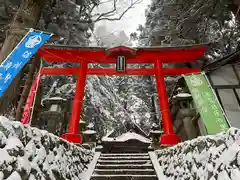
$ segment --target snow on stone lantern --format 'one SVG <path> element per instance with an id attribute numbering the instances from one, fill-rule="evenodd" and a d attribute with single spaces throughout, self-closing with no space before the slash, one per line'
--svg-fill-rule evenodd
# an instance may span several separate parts
<path id="1" fill-rule="evenodd" d="M 177 90 L 177 95 L 173 97 L 179 102 L 181 108 L 189 108 L 191 107 L 192 95 L 188 93 L 183 92 L 183 89 L 179 87 Z"/>
<path id="2" fill-rule="evenodd" d="M 58 132 L 59 134 L 62 130 L 62 128 L 64 117 L 64 108 L 67 101 L 66 99 L 59 97 L 51 97 L 53 98 L 44 99 L 42 102 L 43 106 L 46 107 L 47 110 L 40 113 L 41 119 L 43 119 L 46 123 L 46 130 L 47 130 L 52 133 L 59 135 Z"/>
<path id="3" fill-rule="evenodd" d="M 159 135 L 160 137 L 163 133 L 164 132 L 160 130 L 160 126 L 155 123 L 153 123 L 151 127 L 150 134 L 149 132 L 149 136 L 151 139 L 153 144 L 158 144 L 159 142 Z"/>
<path id="4" fill-rule="evenodd" d="M 82 132 L 83 136 L 83 141 L 86 142 L 96 142 L 96 134 L 97 134 L 95 130 L 94 131 L 94 127 L 93 123 L 89 123 L 89 124 L 86 128 L 86 130 Z"/>

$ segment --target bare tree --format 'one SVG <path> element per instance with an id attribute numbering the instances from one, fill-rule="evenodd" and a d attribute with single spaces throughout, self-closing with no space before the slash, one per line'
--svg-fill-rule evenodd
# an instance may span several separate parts
<path id="1" fill-rule="evenodd" d="M 112 3 L 112 9 L 106 12 L 100 13 L 96 13 L 91 16 L 95 19 L 92 21 L 97 22 L 103 20 L 107 20 L 112 21 L 121 20 L 124 15 L 131 9 L 135 7 L 135 5 L 136 5 L 142 2 L 142 0 L 132 0 L 125 2 L 123 1 L 125 0 L 105 0 L 100 3 L 100 5 L 106 3 Z M 118 13 L 118 8 L 120 8 L 124 3 L 126 7 L 122 11 Z M 94 10 L 95 6 L 92 10 L 93 12 Z"/>

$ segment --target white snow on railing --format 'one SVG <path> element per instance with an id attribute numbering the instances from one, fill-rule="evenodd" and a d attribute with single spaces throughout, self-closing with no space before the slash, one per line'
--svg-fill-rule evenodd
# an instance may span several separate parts
<path id="1" fill-rule="evenodd" d="M 168 177 L 169 180 L 187 179 L 192 180 L 198 179 L 221 180 L 240 180 L 240 130 L 235 128 L 231 128 L 227 132 L 216 134 L 218 135 L 203 136 L 190 141 L 186 141 L 175 146 L 170 148 L 165 148 L 165 149 L 156 151 L 160 165 L 163 170 L 164 175 Z"/>
<path id="2" fill-rule="evenodd" d="M 22 180 L 26 179 L 33 180 L 40 179 L 63 180 L 67 179 L 72 180 L 81 180 L 81 173 L 87 168 L 87 164 L 89 164 L 93 156 L 92 152 L 80 146 L 77 146 L 47 132 L 38 129 L 25 126 L 19 122 L 9 121 L 7 118 L 0 116 L 0 179 L 13 180 Z"/>

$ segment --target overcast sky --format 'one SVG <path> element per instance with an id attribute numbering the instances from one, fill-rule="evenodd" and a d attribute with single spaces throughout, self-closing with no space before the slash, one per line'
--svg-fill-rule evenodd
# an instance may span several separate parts
<path id="1" fill-rule="evenodd" d="M 139 24 L 145 24 L 145 9 L 146 9 L 148 4 L 150 4 L 151 0 L 142 0 L 144 1 L 139 4 L 135 5 L 135 8 L 129 10 L 121 20 L 112 22 L 113 21 L 102 21 L 96 25 L 101 24 L 105 24 L 109 32 L 118 32 L 124 30 L 128 36 L 131 32 L 137 31 L 136 30 Z"/>

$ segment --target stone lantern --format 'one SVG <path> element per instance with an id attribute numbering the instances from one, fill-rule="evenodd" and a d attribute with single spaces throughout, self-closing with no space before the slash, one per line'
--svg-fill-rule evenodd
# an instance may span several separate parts
<path id="1" fill-rule="evenodd" d="M 85 142 L 96 142 L 96 134 L 97 134 L 95 130 L 94 131 L 94 126 L 91 122 L 86 128 L 86 130 L 82 132 L 83 136 L 84 143 Z"/>
<path id="2" fill-rule="evenodd" d="M 176 94 L 175 99 L 179 102 L 180 106 L 180 108 L 190 108 L 191 106 L 192 99 L 192 95 L 188 93 L 184 93 L 182 88 L 178 88 L 177 91 L 177 96 Z"/>
<path id="3" fill-rule="evenodd" d="M 44 111 L 40 113 L 41 119 L 46 122 L 46 130 L 50 132 L 55 134 L 60 135 L 59 133 L 62 131 L 62 127 L 64 119 L 64 108 L 66 104 L 67 100 L 60 97 L 51 97 L 53 98 L 49 98 L 42 101 L 43 106 L 47 108 L 47 111 Z"/>
<path id="4" fill-rule="evenodd" d="M 159 125 L 158 125 L 155 123 L 153 123 L 151 127 L 151 129 L 149 135 L 149 136 L 152 140 L 152 144 L 158 144 L 159 142 L 159 138 L 163 133 L 163 131 L 161 131 Z"/>
<path id="5" fill-rule="evenodd" d="M 180 108 L 177 114 L 176 119 L 178 121 L 182 121 L 184 126 L 185 131 L 187 135 L 187 139 L 185 140 L 189 140 L 194 138 L 197 137 L 197 130 L 192 119 L 196 114 L 196 109 L 192 107 L 192 95 L 188 93 L 183 92 L 182 88 L 178 88 L 177 90 L 178 94 L 174 97 L 178 103 Z"/>

